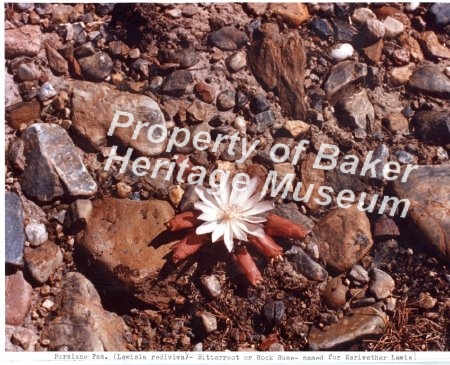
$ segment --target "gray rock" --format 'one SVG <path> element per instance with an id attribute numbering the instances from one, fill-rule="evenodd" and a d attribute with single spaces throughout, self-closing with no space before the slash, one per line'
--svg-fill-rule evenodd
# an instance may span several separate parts
<path id="1" fill-rule="evenodd" d="M 389 16 L 384 19 L 383 23 L 385 30 L 385 34 L 387 38 L 393 38 L 399 35 L 404 31 L 404 27 L 403 23 L 396 19 L 392 17 Z"/>
<path id="2" fill-rule="evenodd" d="M 17 72 L 17 77 L 22 81 L 32 81 L 36 79 L 38 77 L 37 76 L 32 67 L 25 63 L 23 63 L 18 67 Z"/>
<path id="3" fill-rule="evenodd" d="M 209 38 L 209 42 L 215 46 L 223 50 L 236 50 L 246 45 L 249 40 L 247 36 L 244 32 L 240 31 L 234 27 L 228 26 L 220 29 L 210 34 Z"/>
<path id="4" fill-rule="evenodd" d="M 47 242 L 36 248 L 26 248 L 24 258 L 25 264 L 34 279 L 41 284 L 46 282 L 52 274 L 54 274 L 63 261 L 63 256 L 58 246 L 48 240 Z"/>
<path id="5" fill-rule="evenodd" d="M 332 97 L 345 87 L 357 81 L 366 76 L 367 76 L 367 64 L 350 61 L 343 61 L 332 68 L 330 75 L 327 80 L 324 87 L 328 97 Z"/>
<path id="6" fill-rule="evenodd" d="M 315 327 L 312 328 L 308 336 L 308 341 L 310 349 L 314 351 L 322 350 L 329 350 L 356 341 L 368 338 L 378 337 L 384 333 L 386 329 L 388 318 L 381 310 L 381 305 L 373 305 L 375 306 L 359 308 L 354 310 L 352 316 L 347 316 L 323 330 Z"/>
<path id="7" fill-rule="evenodd" d="M 428 12 L 434 19 L 434 25 L 441 27 L 445 27 L 446 25 L 450 24 L 450 4 L 448 3 L 435 3 L 429 8 Z"/>
<path id="8" fill-rule="evenodd" d="M 18 11 L 22 12 L 32 8 L 33 7 L 33 3 L 15 3 L 14 6 L 14 8 Z"/>
<path id="9" fill-rule="evenodd" d="M 5 323 L 11 325 L 21 325 L 25 318 L 29 310 L 31 303 L 31 298 L 33 290 L 30 284 L 25 279 L 22 271 L 18 270 L 14 274 L 6 275 L 5 286 Z"/>
<path id="10" fill-rule="evenodd" d="M 178 210 L 179 208 L 180 212 L 184 212 L 193 209 L 194 205 L 199 199 L 199 198 L 195 191 L 195 187 L 192 185 L 188 185 L 188 186 L 178 207 Z"/>
<path id="11" fill-rule="evenodd" d="M 323 267 L 308 256 L 301 248 L 297 246 L 293 246 L 290 250 L 285 252 L 285 254 L 289 259 L 292 263 L 293 268 L 311 280 L 319 281 L 323 281 L 327 279 L 328 275 L 327 271 Z"/>
<path id="12" fill-rule="evenodd" d="M 364 284 L 369 282 L 369 277 L 368 273 L 362 266 L 358 265 L 354 265 L 352 269 L 349 274 L 349 277 L 353 280 L 358 282 Z"/>
<path id="13" fill-rule="evenodd" d="M 415 114 L 411 122 L 414 128 L 417 138 L 424 142 L 439 145 L 445 145 L 450 143 L 450 112 L 446 111 L 434 111 L 420 111 Z"/>
<path id="14" fill-rule="evenodd" d="M 73 127 L 78 134 L 95 149 L 99 151 L 102 147 L 107 145 L 107 134 L 114 116 L 117 111 L 129 112 L 133 115 L 134 120 L 131 126 L 127 128 L 116 128 L 112 135 L 119 140 L 124 147 L 130 147 L 136 149 L 140 153 L 147 156 L 153 156 L 161 154 L 165 149 L 167 142 L 155 143 L 149 141 L 148 136 L 148 128 L 156 124 L 167 125 L 163 114 L 158 104 L 151 98 L 145 95 L 139 95 L 120 91 L 111 88 L 106 85 L 98 85 L 87 82 L 74 82 L 69 84 L 73 94 L 72 102 L 73 114 Z M 150 126 L 142 128 L 138 136 L 135 140 L 131 139 L 135 128 L 138 121 L 146 121 Z M 153 136 L 157 138 L 156 131 Z"/>
<path id="15" fill-rule="evenodd" d="M 399 163 L 404 164 L 415 164 L 417 163 L 417 159 L 415 156 L 408 152 L 400 150 L 395 150 L 393 154 L 396 158 Z"/>
<path id="16" fill-rule="evenodd" d="M 250 105 L 250 108 L 253 114 L 258 114 L 267 110 L 270 108 L 270 104 L 268 100 L 262 95 L 259 94 L 252 98 Z"/>
<path id="17" fill-rule="evenodd" d="M 264 318 L 268 324 L 272 326 L 275 325 L 279 324 L 282 320 L 284 316 L 285 312 L 285 306 L 283 301 L 279 300 L 268 300 L 264 305 L 262 309 L 262 313 Z"/>
<path id="18" fill-rule="evenodd" d="M 304 226 L 309 229 L 313 229 L 315 224 L 314 221 L 305 215 L 302 214 L 295 203 L 290 203 L 284 204 L 277 205 L 273 212 L 274 213 L 295 223 Z"/>
<path id="19" fill-rule="evenodd" d="M 338 276 L 333 278 L 329 281 L 327 283 L 322 294 L 323 300 L 328 307 L 332 309 L 338 309 L 344 306 L 347 301 L 346 296 L 347 298 L 348 287 L 342 282 L 342 277 Z"/>
<path id="20" fill-rule="evenodd" d="M 272 127 L 275 123 L 275 117 L 274 113 L 270 110 L 268 110 L 263 112 L 256 115 L 254 121 L 255 126 L 256 124 L 256 132 L 261 134 L 265 132 L 268 128 Z"/>
<path id="21" fill-rule="evenodd" d="M 437 96 L 438 97 L 446 99 L 450 97 L 450 79 L 435 66 L 424 66 L 417 69 L 410 78 L 408 82 L 409 87 L 410 87 L 424 93 Z"/>
<path id="22" fill-rule="evenodd" d="M 38 97 L 41 101 L 45 101 L 50 99 L 56 96 L 57 93 L 55 89 L 51 83 L 49 82 L 45 82 L 40 88 L 38 92 Z"/>
<path id="23" fill-rule="evenodd" d="M 189 84 L 190 84 L 194 81 L 190 72 L 186 70 L 176 70 L 166 77 L 161 86 L 160 93 L 168 95 L 178 97 L 182 96 L 186 90 Z"/>
<path id="24" fill-rule="evenodd" d="M 10 351 L 19 352 L 26 351 L 30 352 L 35 351 L 35 346 L 40 338 L 32 328 L 28 328 L 17 326 L 5 325 L 5 350 Z"/>
<path id="25" fill-rule="evenodd" d="M 243 52 L 236 52 L 229 56 L 225 61 L 226 64 L 230 71 L 235 72 L 237 72 L 243 69 L 246 65 L 246 54 Z"/>
<path id="26" fill-rule="evenodd" d="M 235 101 L 236 95 L 235 91 L 232 89 L 228 89 L 218 94 L 217 99 L 217 106 L 219 110 L 228 110 L 232 109 L 235 105 Z"/>
<path id="27" fill-rule="evenodd" d="M 38 14 L 42 16 L 43 15 L 48 15 L 52 14 L 53 8 L 52 4 L 48 3 L 36 3 L 35 5 L 35 9 Z"/>
<path id="28" fill-rule="evenodd" d="M 23 263 L 23 252 L 26 239 L 24 231 L 23 216 L 22 207 L 19 196 L 17 194 L 10 192 L 6 192 L 5 195 L 5 262 L 8 264 L 19 266 Z"/>
<path id="29" fill-rule="evenodd" d="M 64 223 L 65 228 L 71 231 L 77 231 L 80 229 L 84 228 L 89 221 L 90 216 L 92 212 L 93 207 L 91 201 L 86 199 L 79 199 L 74 202 L 70 204 L 67 214 L 65 214 Z"/>
<path id="30" fill-rule="evenodd" d="M 61 292 L 57 298 L 59 308 L 56 318 L 45 326 L 42 333 L 41 339 L 49 341 L 49 350 L 54 351 L 127 351 L 126 343 L 123 337 L 127 327 L 121 317 L 114 313 L 106 311 L 102 308 L 101 300 L 99 295 L 92 283 L 79 273 L 74 272 L 70 272 L 65 275 Z"/>
<path id="31" fill-rule="evenodd" d="M 27 239 L 33 247 L 39 246 L 48 240 L 48 235 L 46 227 L 45 224 L 32 222 L 25 227 L 25 234 L 26 232 Z"/>
<path id="32" fill-rule="evenodd" d="M 393 182 L 393 189 L 396 195 L 401 199 L 405 198 L 410 200 L 410 205 L 408 218 L 412 229 L 416 232 L 441 256 L 450 262 L 450 198 L 450 170 L 448 165 L 437 165 L 433 166 L 421 166 L 416 170 L 412 171 L 406 182 L 402 183 L 400 178 Z"/>
<path id="33" fill-rule="evenodd" d="M 37 55 L 41 48 L 42 44 L 42 34 L 39 25 L 25 25 L 21 27 L 14 29 L 9 29 L 5 30 L 5 55 L 6 59 L 11 59 L 22 56 L 26 56 L 33 57 Z"/>
<path id="34" fill-rule="evenodd" d="M 22 177 L 22 187 L 27 194 L 41 201 L 50 201 L 55 198 L 63 195 L 62 183 L 70 196 L 91 196 L 96 192 L 97 186 L 84 165 L 71 139 L 65 130 L 60 126 L 53 124 L 35 123 L 26 129 L 23 134 L 25 158 L 26 158 L 26 167 Z"/>
<path id="35" fill-rule="evenodd" d="M 216 317 L 212 314 L 208 312 L 203 312 L 200 314 L 200 318 L 202 322 L 205 332 L 208 334 L 216 330 L 217 330 L 217 321 Z"/>
<path id="36" fill-rule="evenodd" d="M 362 88 L 362 90 L 347 97 L 344 97 L 339 103 L 342 112 L 338 114 L 339 121 L 344 125 L 349 126 L 353 129 L 356 137 L 359 138 L 365 138 L 367 135 L 367 123 L 373 124 L 374 120 L 375 120 L 374 109 L 368 97 L 366 90 Z"/>
<path id="37" fill-rule="evenodd" d="M 202 283 L 204 286 L 209 295 L 213 298 L 220 296 L 222 289 L 220 282 L 216 276 L 214 275 L 211 275 L 207 276 L 203 276 L 201 279 Z"/>
<path id="38" fill-rule="evenodd" d="M 391 276 L 385 272 L 377 268 L 375 268 L 372 273 L 373 277 L 370 286 L 370 291 L 378 300 L 383 299 L 389 297 L 392 293 L 395 288 L 395 282 Z"/>
<path id="39" fill-rule="evenodd" d="M 81 45 L 74 50 L 74 56 L 78 59 L 94 55 L 96 51 L 95 50 L 94 44 L 92 42 L 88 42 L 86 43 Z"/>
<path id="40" fill-rule="evenodd" d="M 371 161 L 378 159 L 382 161 L 376 165 L 374 169 L 375 171 L 376 180 L 383 182 L 385 179 L 383 173 L 384 166 L 387 164 L 389 156 L 389 151 L 388 147 L 384 144 L 381 144 L 374 152 Z"/>
<path id="41" fill-rule="evenodd" d="M 110 75 L 113 65 L 113 63 L 110 57 L 107 53 L 102 52 L 98 52 L 91 56 L 80 59 L 79 62 L 83 75 L 88 79 L 94 81 L 102 81 Z"/>

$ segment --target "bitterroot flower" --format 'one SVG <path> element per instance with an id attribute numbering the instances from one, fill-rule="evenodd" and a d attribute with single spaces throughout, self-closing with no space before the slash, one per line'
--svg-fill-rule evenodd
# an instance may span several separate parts
<path id="1" fill-rule="evenodd" d="M 273 203 L 266 201 L 261 201 L 263 197 L 258 190 L 258 179 L 252 178 L 246 190 L 240 191 L 231 188 L 231 184 L 227 184 L 219 194 L 210 194 L 204 187 L 196 187 L 195 189 L 202 202 L 195 203 L 194 207 L 202 213 L 196 218 L 205 222 L 196 228 L 196 234 L 201 235 L 211 233 L 211 239 L 214 243 L 222 237 L 227 248 L 230 252 L 234 249 L 234 238 L 242 241 L 249 242 L 249 236 L 264 237 L 265 233 L 261 224 L 267 220 L 259 215 L 274 208 Z"/>

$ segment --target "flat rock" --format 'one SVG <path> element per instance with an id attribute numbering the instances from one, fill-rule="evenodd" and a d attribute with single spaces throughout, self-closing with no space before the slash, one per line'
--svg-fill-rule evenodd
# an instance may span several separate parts
<path id="1" fill-rule="evenodd" d="M 5 57 L 8 59 L 12 59 L 16 57 L 22 56 L 26 56 L 33 57 L 37 55 L 41 47 L 42 43 L 42 33 L 39 25 L 26 25 L 15 29 L 9 29 L 5 30 Z"/>
<path id="2" fill-rule="evenodd" d="M 391 276 L 385 272 L 377 268 L 375 268 L 372 273 L 373 278 L 369 288 L 371 293 L 375 296 L 377 300 L 384 299 L 391 295 L 393 290 L 395 289 L 395 282 Z"/>
<path id="3" fill-rule="evenodd" d="M 92 213 L 85 230 L 77 234 L 77 243 L 92 261 L 96 270 L 103 269 L 109 286 L 112 281 L 121 288 L 129 291 L 145 302 L 162 307 L 167 307 L 169 302 L 176 294 L 176 290 L 163 285 L 165 281 L 157 278 L 160 271 L 166 263 L 166 255 L 171 251 L 172 241 L 166 242 L 157 246 L 152 245 L 152 241 L 165 230 L 164 223 L 171 219 L 174 213 L 173 209 L 168 202 L 156 200 L 134 201 L 122 199 L 106 198 L 94 201 Z"/>
<path id="4" fill-rule="evenodd" d="M 88 79 L 94 81 L 102 81 L 110 75 L 113 65 L 113 61 L 107 53 L 103 52 L 98 52 L 94 54 L 94 55 L 80 59 L 79 62 L 83 75 Z"/>
<path id="5" fill-rule="evenodd" d="M 5 263 L 18 266 L 23 263 L 23 252 L 25 245 L 26 237 L 24 231 L 23 214 L 22 207 L 19 196 L 17 194 L 10 192 L 6 192 L 5 195 Z"/>
<path id="6" fill-rule="evenodd" d="M 308 200 L 303 203 L 314 213 L 318 212 L 321 207 L 317 202 L 316 199 L 320 199 L 321 197 L 318 192 L 319 187 L 323 185 L 325 181 L 325 174 L 324 170 L 313 168 L 314 163 L 317 156 L 313 153 L 308 153 L 305 160 L 301 163 L 301 179 L 302 185 L 300 193 L 300 197 L 305 197 L 308 191 L 311 184 L 314 185 Z"/>
<path id="7" fill-rule="evenodd" d="M 50 351 L 127 351 L 126 343 L 123 337 L 127 327 L 123 319 L 114 313 L 106 311 L 102 308 L 101 299 L 95 287 L 81 273 L 69 272 L 64 278 L 61 291 L 57 298 L 57 305 L 58 309 L 56 318 L 45 326 L 42 333 L 41 339 L 46 339 L 50 342 L 48 347 Z"/>
<path id="8" fill-rule="evenodd" d="M 395 67 L 391 70 L 390 75 L 391 73 L 391 83 L 395 86 L 397 86 L 405 84 L 408 82 L 416 67 L 415 63 L 410 63 L 406 65 L 399 67 Z"/>
<path id="9" fill-rule="evenodd" d="M 332 67 L 330 75 L 327 80 L 324 87 L 328 97 L 332 97 L 345 87 L 366 76 L 367 74 L 367 65 L 363 63 L 360 63 L 352 61 L 344 61 Z"/>
<path id="10" fill-rule="evenodd" d="M 63 261 L 63 256 L 59 247 L 55 244 L 49 241 L 36 248 L 26 248 L 24 258 L 25 264 L 31 275 L 36 281 L 42 284 L 46 282 L 52 274 L 54 274 Z"/>
<path id="11" fill-rule="evenodd" d="M 450 112 L 446 111 L 420 111 L 415 113 L 411 122 L 414 127 L 415 133 L 418 139 L 424 142 L 439 145 L 444 145 L 450 142 Z"/>
<path id="12" fill-rule="evenodd" d="M 236 50 L 246 45 L 249 40 L 246 34 L 234 27 L 230 26 L 226 26 L 210 34 L 209 38 L 209 42 L 213 45 L 223 50 Z"/>
<path id="13" fill-rule="evenodd" d="M 149 127 L 155 124 L 166 125 L 164 116 L 158 104 L 151 98 L 145 95 L 141 95 L 118 91 L 103 84 L 100 85 L 87 82 L 74 82 L 69 84 L 70 87 L 73 91 L 72 103 L 73 109 L 73 127 L 77 133 L 97 151 L 107 145 L 107 134 L 116 111 L 130 112 L 134 117 L 133 124 L 127 128 L 116 128 L 113 134 L 121 143 L 125 147 L 130 147 L 136 149 L 140 154 L 151 156 L 158 155 L 165 149 L 167 141 L 156 143 L 150 142 L 147 136 Z M 138 121 L 144 121 L 149 123 L 149 126 L 142 128 L 138 136 L 135 140 L 131 139 L 135 128 Z M 154 138 L 158 137 L 155 131 Z"/>
<path id="14" fill-rule="evenodd" d="M 268 11 L 273 14 L 280 17 L 282 19 L 288 24 L 294 27 L 298 27 L 310 18 L 310 16 L 307 5 L 303 3 L 273 3 L 269 5 Z"/>
<path id="15" fill-rule="evenodd" d="M 190 72 L 186 70 L 176 70 L 166 77 L 161 86 L 160 92 L 163 94 L 179 97 L 183 95 L 185 91 L 189 84 L 193 82 L 192 76 Z"/>
<path id="16" fill-rule="evenodd" d="M 341 111 L 338 115 L 339 121 L 345 126 L 352 128 L 356 137 L 363 138 L 367 135 L 367 123 L 373 124 L 375 119 L 375 115 L 373 106 L 368 97 L 366 90 L 364 89 L 349 96 L 345 96 L 339 101 L 338 105 Z"/>
<path id="17" fill-rule="evenodd" d="M 304 250 L 297 246 L 293 246 L 290 250 L 285 252 L 285 255 L 290 258 L 290 260 L 292 263 L 292 267 L 297 271 L 302 274 L 306 277 L 311 280 L 318 281 L 323 281 L 327 279 L 328 275 L 327 271 L 318 263 L 311 258 L 304 251 Z"/>
<path id="18" fill-rule="evenodd" d="M 305 62 L 306 58 L 302 40 L 297 32 L 291 31 L 286 34 L 282 34 L 275 23 L 265 23 L 258 28 L 255 32 L 254 39 L 248 51 L 248 64 L 253 74 L 260 84 L 268 91 L 273 91 L 279 96 L 282 109 L 286 112 L 290 118 L 304 120 L 306 111 L 304 100 L 304 82 Z"/>
<path id="19" fill-rule="evenodd" d="M 450 78 L 440 71 L 437 67 L 433 66 L 424 66 L 417 69 L 410 78 L 408 84 L 408 86 L 421 92 L 443 98 L 450 98 Z"/>
<path id="20" fill-rule="evenodd" d="M 55 74 L 58 75 L 63 75 L 68 74 L 68 63 L 66 59 L 54 48 L 52 46 L 49 41 L 44 42 L 46 52 L 50 67 Z"/>
<path id="21" fill-rule="evenodd" d="M 355 204 L 347 209 L 339 208 L 330 212 L 318 223 L 314 229 L 319 247 L 321 256 L 329 267 L 338 272 L 342 272 L 348 270 L 362 258 L 370 249 L 373 243 L 370 227 L 370 223 L 365 213 L 357 209 L 357 205 Z"/>
<path id="22" fill-rule="evenodd" d="M 372 307 L 364 307 L 355 309 L 352 316 L 347 316 L 323 330 L 315 327 L 312 328 L 308 336 L 308 342 L 311 350 L 315 351 L 322 350 L 327 350 L 339 347 L 346 344 L 369 338 L 376 338 L 383 334 L 386 329 L 388 318 L 381 310 L 381 305 L 375 305 Z"/>
<path id="23" fill-rule="evenodd" d="M 432 31 L 426 31 L 419 34 L 418 40 L 420 44 L 424 50 L 429 56 L 439 58 L 450 59 L 450 49 L 444 45 L 440 43 L 436 34 Z"/>
<path id="24" fill-rule="evenodd" d="M 411 228 L 420 234 L 424 238 L 426 243 L 450 263 L 450 198 L 450 170 L 448 165 L 437 165 L 435 166 L 421 166 L 416 170 L 412 171 L 406 182 L 402 183 L 400 178 L 393 182 L 393 189 L 396 195 L 400 198 L 409 199 L 410 203 L 408 218 Z"/>
<path id="25" fill-rule="evenodd" d="M 30 352 L 35 351 L 35 346 L 39 340 L 39 337 L 36 333 L 32 328 L 28 328 L 17 326 L 6 325 L 5 332 L 5 351 L 9 351 L 18 352 L 26 351 Z"/>
<path id="26" fill-rule="evenodd" d="M 35 99 L 28 102 L 22 102 L 16 103 L 7 107 L 5 111 L 6 117 L 7 122 L 12 128 L 19 129 L 22 124 L 29 125 L 35 121 L 36 119 L 40 118 L 40 114 L 41 110 L 40 103 Z"/>
<path id="27" fill-rule="evenodd" d="M 5 286 L 5 323 L 11 325 L 21 325 L 27 314 L 31 304 L 32 287 L 25 279 L 22 271 L 18 270 L 14 274 L 6 275 Z"/>
<path id="28" fill-rule="evenodd" d="M 28 195 L 44 202 L 53 200 L 54 198 L 64 195 L 63 184 L 67 192 L 72 196 L 91 196 L 96 192 L 97 186 L 87 170 L 73 143 L 66 130 L 56 124 L 36 123 L 26 129 L 22 136 L 24 143 L 24 153 L 26 161 L 26 167 L 22 177 L 22 187 Z"/>
<path id="29" fill-rule="evenodd" d="M 277 205 L 273 212 L 274 213 L 293 222 L 297 224 L 302 225 L 309 229 L 313 229 L 315 224 L 314 225 L 314 221 L 307 216 L 301 213 L 295 203 L 290 203 L 284 204 Z"/>

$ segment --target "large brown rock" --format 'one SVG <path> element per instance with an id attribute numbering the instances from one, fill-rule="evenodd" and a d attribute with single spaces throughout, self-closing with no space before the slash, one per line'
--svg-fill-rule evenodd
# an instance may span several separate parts
<path id="1" fill-rule="evenodd" d="M 13 274 L 5 276 L 5 289 L 6 293 L 5 304 L 5 323 L 11 325 L 21 325 L 30 307 L 31 303 L 32 287 L 25 279 L 22 271 L 18 270 Z"/>
<path id="2" fill-rule="evenodd" d="M 123 337 L 127 327 L 123 319 L 116 314 L 103 309 L 100 297 L 92 283 L 79 273 L 70 272 L 64 277 L 62 290 L 57 299 L 57 316 L 43 330 L 41 338 L 50 342 L 48 348 L 52 351 L 127 351 L 126 343 Z"/>
<path id="3" fill-rule="evenodd" d="M 77 236 L 77 243 L 94 263 L 96 270 L 101 269 L 105 272 L 105 277 L 109 278 L 120 288 L 127 290 L 142 300 L 161 307 L 165 307 L 177 292 L 157 277 L 161 269 L 166 263 L 166 256 L 170 252 L 172 245 L 170 241 L 157 246 L 151 243 L 157 236 L 165 230 L 164 224 L 174 215 L 173 209 L 168 202 L 158 200 L 136 201 L 106 197 L 93 203 L 93 210 L 86 229 Z"/>
<path id="4" fill-rule="evenodd" d="M 302 40 L 297 32 L 291 31 L 286 34 L 281 34 L 278 27 L 275 23 L 265 23 L 255 32 L 254 39 L 248 51 L 248 64 L 253 74 L 260 84 L 267 90 L 273 91 L 279 96 L 281 105 L 284 110 L 291 118 L 304 120 L 305 116 L 304 91 L 305 53 Z"/>
<path id="5" fill-rule="evenodd" d="M 311 350 L 328 350 L 363 339 L 374 338 L 381 336 L 385 331 L 387 326 L 388 318 L 381 310 L 381 306 L 377 304 L 372 307 L 366 307 L 355 309 L 352 316 L 347 316 L 335 323 L 331 325 L 324 330 L 314 327 L 311 330 L 308 337 L 308 342 Z"/>
<path id="6" fill-rule="evenodd" d="M 416 170 L 412 171 L 406 182 L 402 183 L 400 178 L 393 182 L 393 189 L 396 195 L 402 199 L 409 199 L 410 203 L 408 218 L 411 226 L 414 230 L 421 234 L 427 244 L 441 256 L 450 262 L 450 165 L 437 165 L 435 166 L 421 166 Z"/>
<path id="7" fill-rule="evenodd" d="M 26 25 L 19 28 L 13 29 L 9 29 L 5 30 L 5 57 L 8 59 L 12 59 L 16 57 L 23 56 L 28 56 L 32 57 L 37 55 L 41 47 L 42 43 L 42 34 L 39 25 Z"/>
<path id="8" fill-rule="evenodd" d="M 365 213 L 357 209 L 356 204 L 347 209 L 339 208 L 328 213 L 315 227 L 314 232 L 317 237 L 321 256 L 329 267 L 338 272 L 342 272 L 348 270 L 362 258 L 370 249 L 373 243 L 370 227 L 370 223 Z"/>
<path id="9" fill-rule="evenodd" d="M 140 154 L 151 156 L 159 155 L 166 148 L 166 141 L 159 143 L 150 142 L 147 136 L 148 128 L 155 124 L 166 125 L 164 116 L 158 104 L 151 98 L 145 95 L 141 95 L 124 92 L 114 89 L 104 84 L 98 84 L 77 81 L 69 84 L 69 88 L 73 89 L 72 107 L 73 105 L 73 127 L 78 134 L 95 149 L 98 150 L 102 147 L 107 145 L 107 134 L 114 116 L 117 111 L 129 112 L 134 116 L 134 122 L 129 128 L 116 128 L 113 134 L 125 147 L 131 147 L 137 150 Z M 150 126 L 142 128 L 138 136 L 135 140 L 131 139 L 138 121 L 148 122 Z M 121 123 L 125 123 L 126 119 L 122 116 Z M 155 138 L 160 137 L 155 135 Z"/>

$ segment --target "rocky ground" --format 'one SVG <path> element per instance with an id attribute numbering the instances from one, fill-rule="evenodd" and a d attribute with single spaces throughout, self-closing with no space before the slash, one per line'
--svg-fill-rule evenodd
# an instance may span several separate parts
<path id="1" fill-rule="evenodd" d="M 318 4 L 186 4 L 182 5 L 124 4 L 23 4 L 5 5 L 6 157 L 6 346 L 9 351 L 84 350 L 98 351 L 205 350 L 253 350 L 270 351 L 346 349 L 357 350 L 449 350 L 450 286 L 450 152 L 450 4 Z M 284 249 L 283 260 L 269 262 L 249 247 L 265 281 L 253 288 L 236 269 L 223 244 L 208 244 L 183 262 L 173 265 L 170 250 L 183 235 L 167 233 L 163 224 L 177 213 L 191 210 L 198 197 L 191 185 L 163 179 L 164 175 L 137 177 L 129 168 L 122 174 L 118 162 L 105 172 L 107 158 L 116 144 L 122 156 L 132 146 L 132 160 L 142 156 L 171 159 L 175 153 L 207 169 L 277 171 L 281 177 L 292 171 L 303 184 L 328 185 L 336 192 L 347 188 L 371 198 L 376 194 L 410 199 L 411 205 L 407 218 L 344 209 L 293 200 L 292 196 L 275 199 L 275 213 L 313 230 L 306 240 L 276 239 Z M 228 154 L 226 142 L 216 151 L 197 151 L 191 142 L 166 154 L 165 143 L 151 144 L 139 138 L 131 142 L 131 132 L 119 129 L 111 136 L 106 135 L 116 110 L 131 112 L 137 119 L 165 125 L 169 129 L 185 126 L 193 133 L 205 131 L 213 135 L 239 133 L 250 141 L 260 140 L 259 148 L 242 164 L 237 164 L 242 146 L 238 144 L 236 155 Z M 386 180 L 380 168 L 375 179 L 311 168 L 321 143 L 336 144 L 343 154 L 353 154 L 363 159 L 370 150 L 386 164 L 390 161 L 421 165 L 404 184 Z M 303 138 L 312 142 L 299 164 L 274 163 L 267 154 L 273 144 L 282 143 L 292 147 Z"/>

